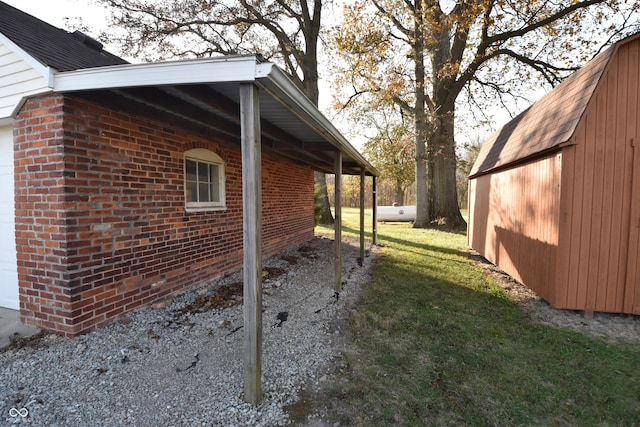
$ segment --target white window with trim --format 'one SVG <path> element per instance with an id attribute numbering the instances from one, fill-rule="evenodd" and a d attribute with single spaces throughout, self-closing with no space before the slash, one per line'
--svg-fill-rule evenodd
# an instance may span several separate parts
<path id="1" fill-rule="evenodd" d="M 184 152 L 185 190 L 186 211 L 219 210 L 225 209 L 225 180 L 224 161 L 215 153 L 206 149 L 194 149 Z"/>

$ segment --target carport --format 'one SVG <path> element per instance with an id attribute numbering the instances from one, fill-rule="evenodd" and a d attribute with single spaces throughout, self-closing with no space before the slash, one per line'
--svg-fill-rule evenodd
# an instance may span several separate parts
<path id="1" fill-rule="evenodd" d="M 335 216 L 335 291 L 340 293 L 342 280 L 341 217 L 341 174 L 359 175 L 361 179 L 360 240 L 360 256 L 364 257 L 364 185 L 366 176 L 373 176 L 375 205 L 375 177 L 379 174 L 276 65 L 253 55 L 196 60 L 111 66 L 52 74 L 52 91 L 62 93 L 73 93 L 146 115 L 151 112 L 167 123 L 194 126 L 205 132 L 213 132 L 237 143 L 239 134 L 242 151 L 244 321 L 245 399 L 254 404 L 261 400 L 261 347 L 262 343 L 261 292 L 262 271 L 261 188 L 261 151 L 265 150 L 325 173 L 334 173 L 336 177 Z M 374 242 L 376 238 L 374 217 Z"/>

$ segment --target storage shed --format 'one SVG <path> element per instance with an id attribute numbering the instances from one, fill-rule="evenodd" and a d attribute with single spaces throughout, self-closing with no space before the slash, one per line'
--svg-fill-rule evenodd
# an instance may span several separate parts
<path id="1" fill-rule="evenodd" d="M 468 239 L 470 246 L 510 275 L 536 292 L 555 308 L 622 313 L 640 314 L 640 265 L 638 248 L 640 239 L 640 33 L 618 42 L 600 54 L 529 108 L 487 139 L 470 174 Z"/>

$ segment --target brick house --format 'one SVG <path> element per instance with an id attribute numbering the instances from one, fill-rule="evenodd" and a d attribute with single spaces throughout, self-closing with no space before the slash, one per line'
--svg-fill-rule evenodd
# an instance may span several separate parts
<path id="1" fill-rule="evenodd" d="M 67 33 L 0 2 L 0 306 L 19 309 L 23 321 L 65 335 L 77 335 L 112 321 L 124 313 L 244 267 L 254 277 L 261 265 L 261 258 L 300 244 L 313 238 L 313 170 L 375 176 L 377 171 L 359 154 L 277 66 L 253 55 L 168 62 L 131 64 L 102 50 L 103 46 L 81 33 Z"/>

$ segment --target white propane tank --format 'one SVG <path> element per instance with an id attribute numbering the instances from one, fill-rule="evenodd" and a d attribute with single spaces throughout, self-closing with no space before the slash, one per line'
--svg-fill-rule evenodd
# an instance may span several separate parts
<path id="1" fill-rule="evenodd" d="M 416 215 L 416 206 L 377 206 L 377 222 L 411 222 L 415 221 Z"/>

